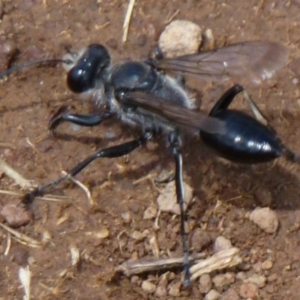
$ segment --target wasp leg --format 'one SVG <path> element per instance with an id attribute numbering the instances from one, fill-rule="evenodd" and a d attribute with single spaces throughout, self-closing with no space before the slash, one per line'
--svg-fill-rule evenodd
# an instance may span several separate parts
<path id="1" fill-rule="evenodd" d="M 175 159 L 175 178 L 176 188 L 177 202 L 180 208 L 180 213 L 181 221 L 180 219 L 183 253 L 184 257 L 183 262 L 184 282 L 182 287 L 187 288 L 191 285 L 190 276 L 191 278 L 190 269 L 189 254 L 188 248 L 187 235 L 185 229 L 185 221 L 184 198 L 184 191 L 182 174 L 183 172 L 182 163 L 181 144 L 181 140 L 178 132 L 175 131 L 170 134 L 169 138 L 170 146 L 171 144 L 172 153 Z"/>
<path id="2" fill-rule="evenodd" d="M 224 93 L 220 99 L 217 102 L 212 109 L 208 115 L 213 116 L 218 112 L 222 110 L 226 110 L 233 101 L 236 95 L 240 93 L 241 92 L 243 92 L 246 103 L 247 103 L 256 119 L 264 125 L 268 127 L 273 131 L 275 132 L 274 130 L 269 124 L 266 118 L 255 103 L 250 97 L 243 87 L 240 85 L 236 84 Z"/>
<path id="3" fill-rule="evenodd" d="M 218 112 L 227 109 L 234 99 L 236 95 L 245 90 L 244 89 L 241 85 L 236 84 L 224 93 L 220 99 L 217 102 L 212 109 L 209 114 L 209 116 L 213 116 Z"/>
<path id="4" fill-rule="evenodd" d="M 85 126 L 95 126 L 100 124 L 105 120 L 111 118 L 114 114 L 110 112 L 106 112 L 93 114 L 73 114 L 68 112 L 66 107 L 61 107 L 53 116 L 49 121 L 48 126 L 49 129 L 52 133 L 56 128 L 58 126 L 64 122 L 70 122 L 78 125 Z"/>
<path id="5" fill-rule="evenodd" d="M 49 183 L 37 188 L 30 192 L 25 195 L 22 201 L 26 206 L 30 205 L 33 201 L 36 196 L 41 196 L 49 189 L 59 184 L 70 177 L 77 175 L 81 171 L 86 167 L 93 161 L 96 159 L 105 157 L 110 158 L 119 157 L 128 154 L 137 148 L 145 143 L 152 138 L 153 134 L 151 131 L 146 131 L 143 135 L 133 140 L 120 145 L 98 150 L 95 154 L 87 158 L 76 166 L 65 175 Z"/>

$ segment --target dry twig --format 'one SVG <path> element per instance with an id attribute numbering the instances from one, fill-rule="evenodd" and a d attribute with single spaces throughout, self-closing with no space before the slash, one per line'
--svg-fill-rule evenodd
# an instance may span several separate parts
<path id="1" fill-rule="evenodd" d="M 11 234 L 14 239 L 20 243 L 30 247 L 34 247 L 36 248 L 41 246 L 41 242 L 38 241 L 25 235 L 25 234 L 20 233 L 17 231 L 1 223 L 0 222 L 0 227 L 1 227 L 9 233 Z"/>
<path id="2" fill-rule="evenodd" d="M 123 27 L 123 34 L 122 41 L 124 44 L 127 40 L 128 33 L 130 21 L 132 15 L 133 9 L 135 2 L 135 0 L 130 0 L 127 11 L 126 13 L 124 22 Z"/>
<path id="3" fill-rule="evenodd" d="M 139 261 L 125 262 L 117 267 L 115 269 L 116 272 L 123 272 L 126 276 L 130 276 L 134 274 L 137 274 L 145 272 L 154 271 L 171 268 L 178 267 L 183 264 L 183 258 L 166 258 L 164 259 Z M 189 256 L 189 259 L 191 262 L 202 258 L 205 257 L 205 253 L 200 253 Z"/>
<path id="4" fill-rule="evenodd" d="M 3 160 L 1 158 L 0 160 L 0 170 L 4 172 L 7 176 L 14 180 L 19 186 L 24 189 L 28 189 L 38 186 L 33 182 L 35 181 L 28 180 L 26 179 L 15 170 Z"/>
<path id="5" fill-rule="evenodd" d="M 239 249 L 234 247 L 228 249 L 226 249 L 217 253 L 210 257 L 206 259 L 201 261 L 195 265 L 190 268 L 190 271 L 192 275 L 190 280 L 194 280 L 201 276 L 201 275 L 211 273 L 211 272 L 216 270 L 220 270 L 238 265 L 242 262 L 242 260 L 239 254 Z"/>

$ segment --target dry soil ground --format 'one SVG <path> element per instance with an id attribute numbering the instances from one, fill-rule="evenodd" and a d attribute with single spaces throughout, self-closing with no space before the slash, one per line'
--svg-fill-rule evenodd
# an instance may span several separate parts
<path id="1" fill-rule="evenodd" d="M 18 277 L 18 269 L 28 261 L 32 272 L 31 299 L 155 299 L 154 294 L 147 294 L 140 286 L 148 277 L 156 285 L 161 274 L 154 273 L 141 277 L 127 278 L 122 275 L 114 276 L 114 267 L 131 258 L 154 258 L 148 239 L 155 234 L 162 254 L 169 252 L 174 256 L 181 256 L 181 240 L 179 234 L 179 219 L 163 212 L 159 221 L 160 230 L 154 230 L 154 220 L 143 220 L 143 213 L 151 205 L 155 207 L 158 192 L 149 180 L 133 183 L 149 173 L 155 177 L 162 169 L 172 170 L 172 161 L 166 149 L 152 142 L 148 147 L 141 148 L 126 158 L 98 160 L 76 177 L 90 188 L 97 206 L 91 208 L 83 191 L 73 184 L 64 184 L 51 193 L 59 195 L 63 194 L 74 201 L 70 204 L 36 201 L 33 206 L 35 217 L 30 224 L 17 230 L 39 240 L 48 235 L 48 241 L 42 248 L 30 248 L 13 240 L 9 254 L 5 255 L 7 233 L 1 230 L 0 237 L 0 299 L 21 299 L 23 294 Z M 129 57 L 136 59 L 145 59 L 170 18 L 190 20 L 213 31 L 217 46 L 249 40 L 268 39 L 287 44 L 291 50 L 291 63 L 279 73 L 273 81 L 259 86 L 245 83 L 249 92 L 269 119 L 287 145 L 300 154 L 299 112 L 300 92 L 298 83 L 300 7 L 300 1 L 232 1 L 160 0 L 136 1 L 127 43 L 121 44 L 122 26 L 128 2 L 118 0 L 108 1 L 60 1 L 1 1 L 0 33 L 3 41 L 12 41 L 20 52 L 13 57 L 14 63 L 46 57 L 62 57 L 66 44 L 77 50 L 93 42 L 106 44 L 115 61 Z M 191 240 L 194 231 L 199 228 L 214 241 L 217 236 L 223 235 L 240 248 L 247 263 L 246 270 L 232 269 L 232 273 L 245 272 L 240 276 L 263 275 L 268 280 L 257 292 L 256 299 L 299 299 L 300 253 L 299 235 L 300 219 L 300 187 L 299 168 L 280 160 L 273 164 L 264 164 L 257 166 L 242 166 L 222 163 L 201 143 L 189 142 L 184 147 L 184 179 L 195 189 L 196 200 L 188 211 Z M 0 95 L 1 128 L 0 147 L 1 157 L 28 179 L 44 183 L 57 177 L 61 170 L 68 170 L 98 148 L 116 144 L 131 138 L 135 132 L 114 123 L 88 129 L 62 124 L 55 139 L 48 136 L 47 119 L 62 105 L 68 105 L 76 112 L 89 112 L 91 108 L 67 91 L 63 69 L 59 67 L 43 67 L 26 69 L 1 84 Z M 280 228 L 275 235 L 266 234 L 246 218 L 247 213 L 259 205 L 273 207 L 280 221 Z M 229 85 L 203 83 L 203 89 L 199 90 L 202 110 L 208 111 L 215 101 Z M 179 293 L 180 299 L 202 299 L 205 295 L 200 293 L 197 281 L 190 290 Z M 77 266 L 71 266 L 70 246 L 80 249 L 81 261 Z M 4 175 L 1 180 L 1 190 L 22 191 Z M 223 298 L 227 288 L 240 292 L 241 279 L 236 278 L 235 283 L 218 289 Z M 138 241 L 132 238 L 132 232 L 150 231 L 145 238 Z M 17 197 L 2 195 L 0 205 L 18 201 Z M 169 284 L 176 283 L 180 278 L 180 268 L 170 278 Z M 265 270 L 260 266 L 266 259 L 272 262 L 270 269 Z M 209 243 L 201 250 L 211 255 L 212 247 Z M 110 235 L 102 240 L 99 235 L 107 230 Z M 2 55 L 3 68 L 7 59 Z M 188 81 L 188 87 L 196 83 Z M 174 299 L 170 294 L 166 299 Z"/>

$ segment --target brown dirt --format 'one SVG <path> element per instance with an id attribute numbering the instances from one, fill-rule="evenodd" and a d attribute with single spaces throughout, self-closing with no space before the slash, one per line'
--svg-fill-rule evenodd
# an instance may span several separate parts
<path id="1" fill-rule="evenodd" d="M 50 202 L 36 201 L 33 206 L 35 218 L 30 224 L 17 230 L 40 240 L 46 231 L 52 238 L 43 248 L 29 248 L 12 241 L 11 251 L 7 256 L 1 255 L 0 266 L 0 299 L 21 299 L 23 294 L 18 277 L 18 268 L 29 259 L 32 276 L 31 292 L 34 299 L 155 299 L 155 296 L 146 294 L 141 287 L 142 281 L 149 278 L 156 284 L 159 277 L 156 273 L 132 279 L 114 275 L 114 267 L 130 258 L 153 258 L 149 240 L 135 241 L 130 235 L 135 231 L 149 230 L 149 236 L 156 234 L 162 254 L 169 250 L 175 257 L 182 254 L 179 232 L 179 219 L 165 213 L 161 215 L 158 232 L 153 229 L 153 220 L 143 220 L 143 213 L 151 204 L 155 205 L 158 192 L 147 179 L 134 186 L 133 182 L 149 173 L 158 174 L 161 169 L 173 167 L 166 148 L 151 143 L 148 147 L 137 150 L 126 159 L 104 159 L 95 162 L 76 177 L 89 187 L 97 204 L 92 210 L 82 190 L 72 184 L 60 185 L 52 194 L 64 194 L 74 200 L 75 205 L 61 205 Z M 94 42 L 106 44 L 115 61 L 126 58 L 145 59 L 154 45 L 167 20 L 178 10 L 177 19 L 187 19 L 213 31 L 217 45 L 256 39 L 268 39 L 285 43 L 291 48 L 293 63 L 280 72 L 274 81 L 258 87 L 249 84 L 248 90 L 288 146 L 300 154 L 299 109 L 299 90 L 298 83 L 299 1 L 198 1 L 194 0 L 180 1 L 137 1 L 132 19 L 127 44 L 121 44 L 122 25 L 128 1 L 19 1 L 1 1 L 1 36 L 13 42 L 19 51 L 13 58 L 16 63 L 46 57 L 61 57 L 65 53 L 64 46 L 70 45 L 77 50 Z M 300 200 L 299 168 L 280 160 L 275 164 L 264 164 L 257 166 L 240 166 L 223 164 L 201 143 L 186 143 L 184 151 L 184 180 L 194 187 L 197 199 L 187 213 L 192 228 L 206 228 L 213 240 L 220 235 L 225 236 L 241 249 L 250 266 L 249 275 L 254 272 L 254 267 L 269 258 L 273 263 L 273 268 L 258 271 L 269 279 L 266 286 L 260 289 L 257 299 L 299 299 L 300 287 L 298 282 L 300 274 L 299 252 Z M 43 184 L 58 177 L 61 170 L 68 170 L 99 147 L 116 144 L 129 139 L 135 133 L 114 123 L 92 128 L 81 128 L 78 132 L 69 124 L 61 125 L 57 138 L 50 138 L 47 129 L 47 119 L 62 105 L 68 105 L 78 112 L 87 112 L 91 108 L 68 92 L 64 80 L 64 72 L 60 66 L 54 68 L 45 66 L 19 72 L 1 85 L 0 96 L 1 127 L 0 154 L 7 162 L 27 178 Z M 257 205 L 269 205 L 276 209 L 281 227 L 276 235 L 265 234 L 244 216 Z M 201 89 L 203 110 L 207 111 L 226 87 L 207 84 Z M 71 267 L 70 245 L 76 245 L 82 254 L 80 265 Z M 181 292 L 181 299 L 203 299 L 196 282 L 190 291 Z M 1 189 L 20 191 L 5 175 L 1 180 Z M 4 253 L 6 246 L 6 232 L 0 231 L 0 252 Z M 109 232 L 109 238 L 100 239 L 92 235 L 106 228 Z M 19 201 L 15 197 L 1 196 L 0 205 Z M 239 289 L 242 281 L 236 281 L 231 287 Z M 180 270 L 175 270 L 175 283 L 180 277 Z M 210 254 L 213 249 L 209 246 L 203 250 Z M 123 217 L 125 212 L 130 214 L 130 221 Z M 35 145 L 36 149 L 31 147 L 28 141 Z M 269 192 L 273 198 L 266 199 Z"/>

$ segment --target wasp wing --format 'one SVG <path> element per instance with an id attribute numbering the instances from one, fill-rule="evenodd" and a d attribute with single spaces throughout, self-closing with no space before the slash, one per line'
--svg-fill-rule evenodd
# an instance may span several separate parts
<path id="1" fill-rule="evenodd" d="M 173 103 L 173 102 L 167 99 L 151 94 L 140 92 L 126 92 L 121 98 L 121 103 L 126 105 L 133 106 L 137 106 L 166 119 L 171 122 L 180 125 L 204 131 L 209 133 L 216 134 L 224 134 L 226 126 L 224 122 L 216 118 L 204 115 L 203 113 L 197 112 Z"/>
<path id="2" fill-rule="evenodd" d="M 217 81 L 223 81 L 232 78 L 240 79 L 242 76 L 251 79 L 254 83 L 259 83 L 263 80 L 271 78 L 277 70 L 281 68 L 287 63 L 289 52 L 288 48 L 276 42 L 264 41 L 250 41 L 231 45 L 211 51 L 171 58 L 167 58 L 156 61 L 156 67 L 160 69 L 171 70 L 193 75 L 205 79 Z"/>

